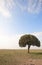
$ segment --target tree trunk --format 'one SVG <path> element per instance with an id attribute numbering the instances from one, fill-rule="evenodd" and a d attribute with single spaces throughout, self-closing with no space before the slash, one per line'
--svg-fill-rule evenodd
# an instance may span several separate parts
<path id="1" fill-rule="evenodd" d="M 29 54 L 30 45 L 28 45 L 28 52 Z"/>

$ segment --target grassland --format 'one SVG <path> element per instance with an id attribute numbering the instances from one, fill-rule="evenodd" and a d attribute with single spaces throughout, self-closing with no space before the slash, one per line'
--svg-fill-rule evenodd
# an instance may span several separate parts
<path id="1" fill-rule="evenodd" d="M 28 55 L 27 50 L 0 50 L 0 65 L 27 65 L 29 65 L 25 63 L 29 61 L 30 61 L 31 63 L 33 59 L 36 59 L 37 61 L 39 58 L 42 63 L 41 59 L 42 61 L 42 50 L 30 50 L 30 53 Z M 31 60 L 29 60 L 29 59 L 30 59 Z M 24 63 L 25 64 L 23 64 L 23 63 Z M 35 64 L 34 63 L 34 65 L 35 65 Z M 39 64 L 38 63 L 38 65 L 39 65 Z"/>

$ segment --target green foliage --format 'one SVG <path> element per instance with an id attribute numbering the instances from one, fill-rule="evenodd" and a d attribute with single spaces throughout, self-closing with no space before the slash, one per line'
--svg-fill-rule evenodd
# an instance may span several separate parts
<path id="1" fill-rule="evenodd" d="M 40 41 L 33 35 L 32 35 L 28 34 L 30 35 L 25 35 L 21 36 L 21 38 L 19 40 L 19 44 L 22 48 L 23 47 L 27 45 L 31 45 L 40 47 Z"/>
<path id="2" fill-rule="evenodd" d="M 27 36 L 27 34 L 22 36 L 21 37 L 19 40 L 19 46 L 21 47 L 25 47 L 27 44 L 29 48 L 28 47 L 28 52 L 31 45 L 35 46 L 40 47 L 40 42 L 38 38 L 36 36 L 28 34 Z"/>

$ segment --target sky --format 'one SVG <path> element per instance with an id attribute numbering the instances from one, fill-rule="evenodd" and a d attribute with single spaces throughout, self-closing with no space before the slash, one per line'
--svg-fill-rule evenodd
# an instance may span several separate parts
<path id="1" fill-rule="evenodd" d="M 42 49 L 42 0 L 0 0 L 0 49 L 21 49 L 19 46 L 19 40 L 21 36 L 21 35 L 28 34 L 32 34 L 36 36 L 40 41 L 41 43 L 41 47 L 40 48 L 34 47 L 33 46 L 30 48 L 35 49 L 35 48 L 38 49 Z M 26 46 L 25 49 L 27 48 Z M 23 49 L 23 48 L 22 47 L 22 49 Z"/>

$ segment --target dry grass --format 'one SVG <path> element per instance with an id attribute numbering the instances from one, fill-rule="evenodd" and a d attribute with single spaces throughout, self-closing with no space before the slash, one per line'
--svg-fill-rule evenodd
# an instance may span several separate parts
<path id="1" fill-rule="evenodd" d="M 28 65 L 26 64 L 30 65 L 29 62 L 32 63 L 34 62 L 35 63 L 37 60 L 42 63 L 42 50 L 31 50 L 29 54 L 28 55 L 27 50 L 0 50 L 0 65 Z M 39 59 L 40 59 L 40 60 L 39 61 Z M 34 64 L 34 65 L 35 65 L 36 64 Z M 39 65 L 39 64 L 38 63 L 38 65 Z M 41 63 L 41 65 L 42 65 L 42 64 Z"/>

